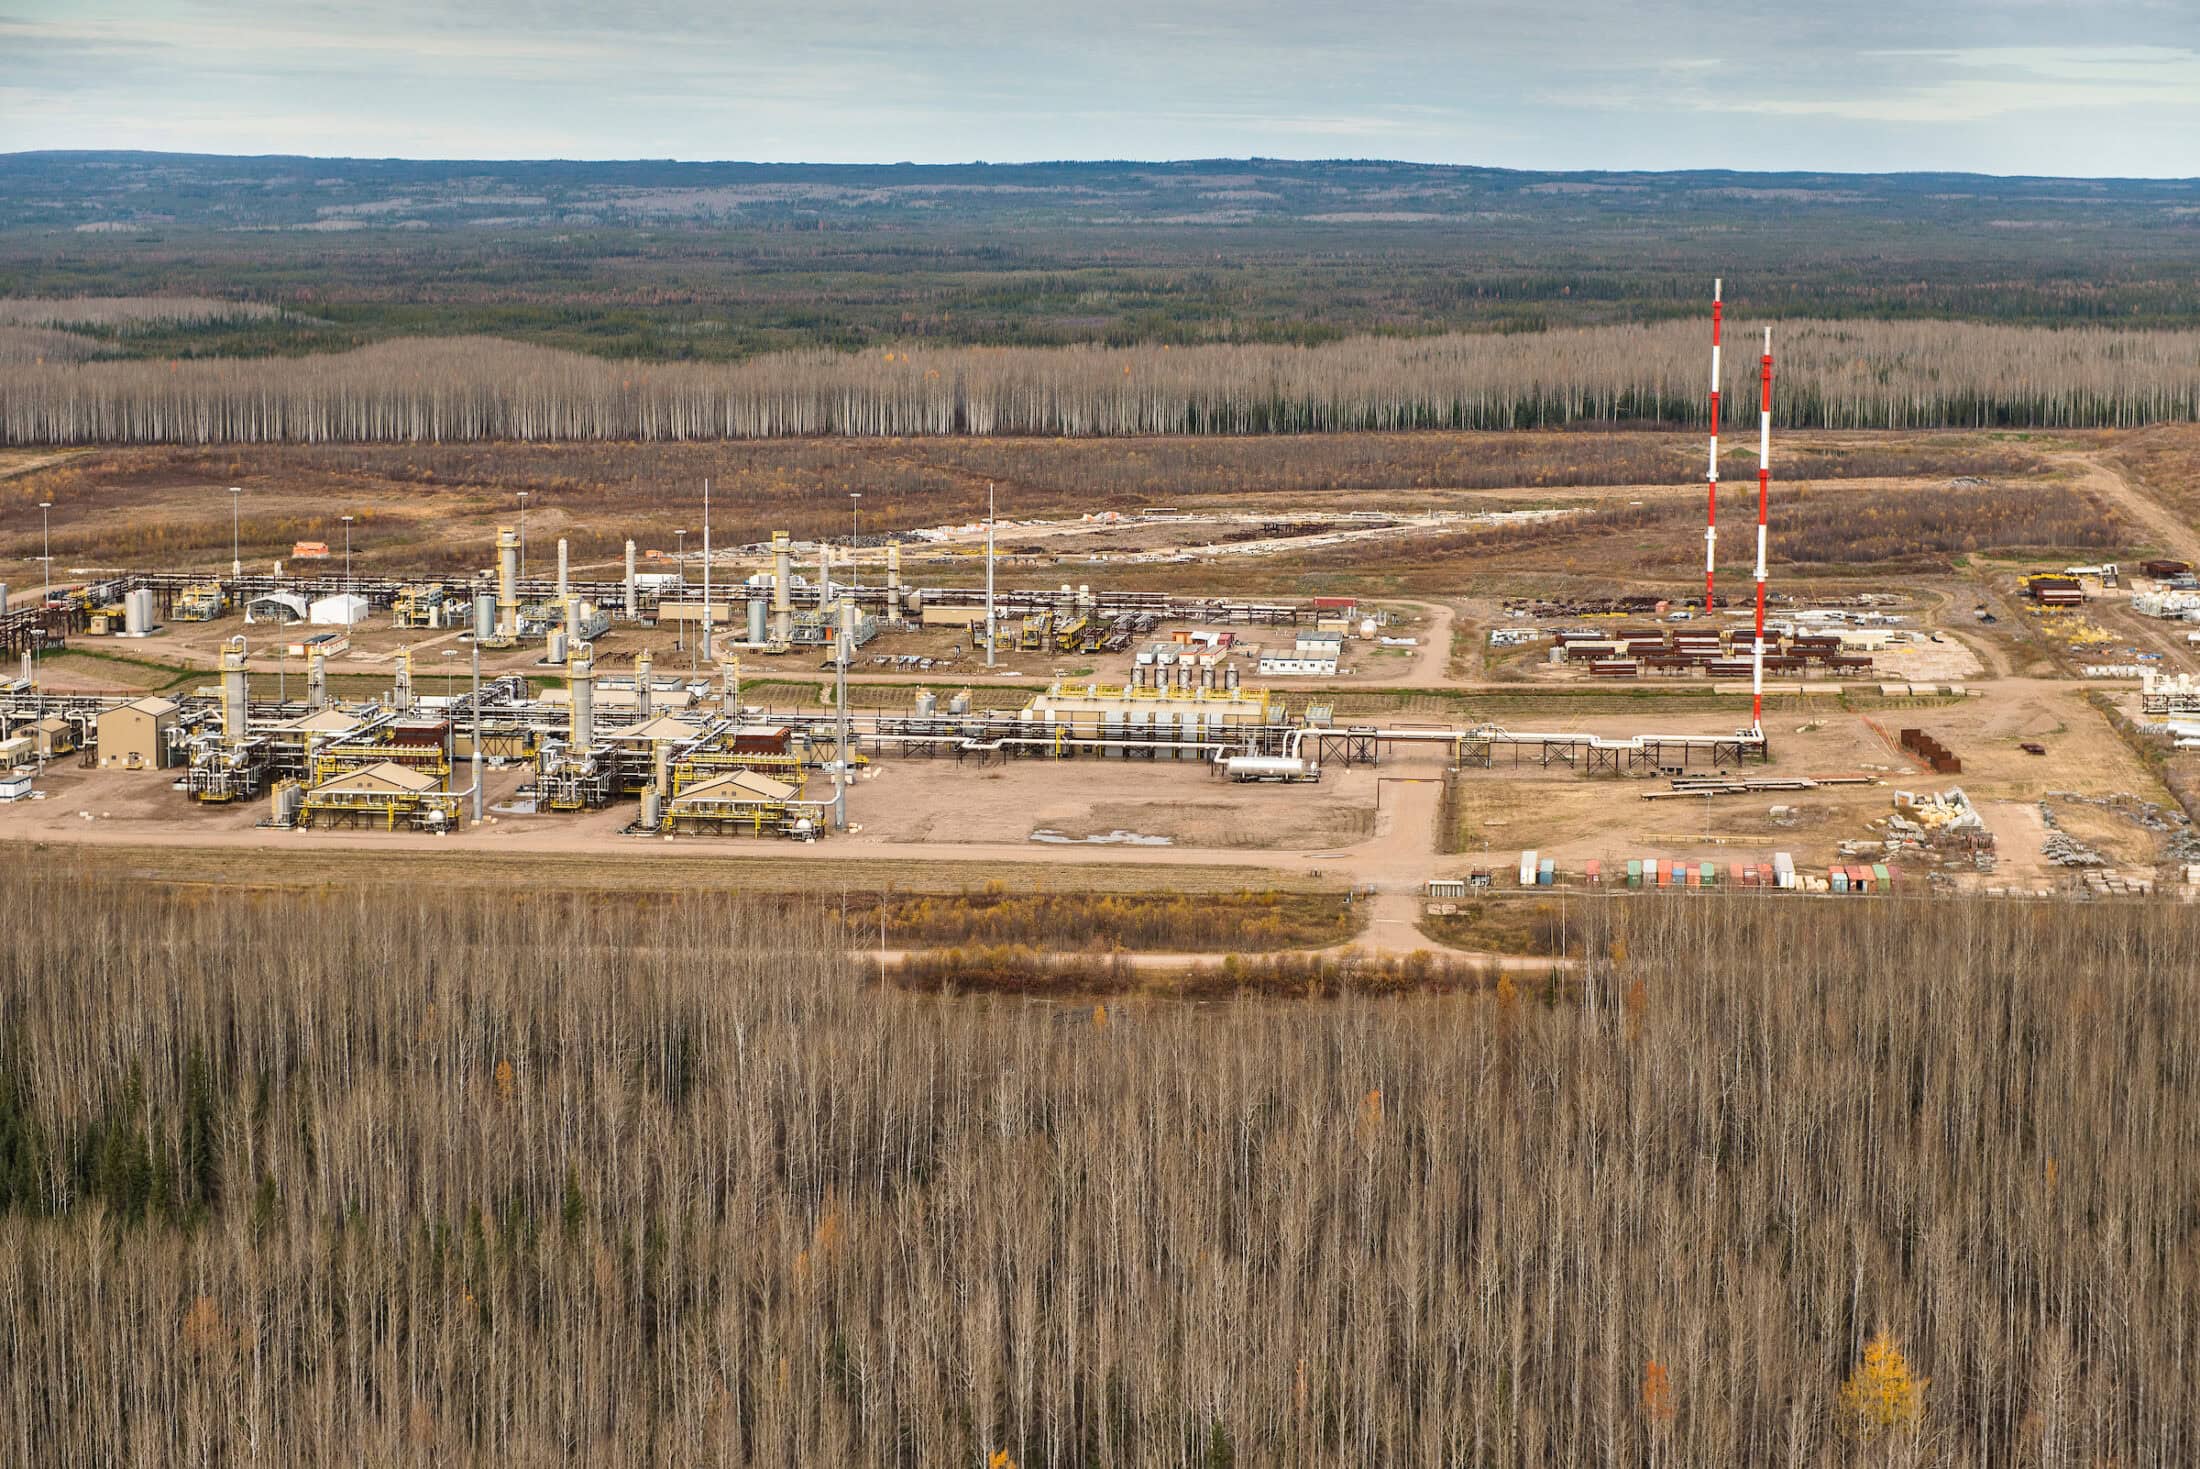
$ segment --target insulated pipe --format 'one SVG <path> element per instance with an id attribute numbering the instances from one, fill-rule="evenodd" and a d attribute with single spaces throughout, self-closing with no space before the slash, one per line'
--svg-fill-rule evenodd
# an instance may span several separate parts
<path id="1" fill-rule="evenodd" d="M 498 599 L 499 637 L 516 637 L 518 633 L 517 581 L 518 577 L 518 537 L 515 528 L 505 526 L 498 529 Z"/>
<path id="2" fill-rule="evenodd" d="M 246 740 L 248 720 L 248 680 L 246 672 L 247 644 L 241 635 L 228 640 L 222 655 L 221 668 L 223 734 L 226 742 L 231 746 L 241 745 Z"/>
<path id="3" fill-rule="evenodd" d="M 1755 573 L 1755 613 L 1752 679 L 1752 731 L 1762 735 L 1763 664 L 1767 566 L 1766 562 L 1770 467 L 1770 440 L 1773 370 L 1770 327 L 1765 329 L 1764 350 L 1760 366 L 1761 391 L 1759 492 Z"/>
<path id="4" fill-rule="evenodd" d="M 594 685 L 592 645 L 583 644 L 568 649 L 568 668 L 571 703 L 570 742 L 577 757 L 587 751 L 593 740 L 593 709 Z"/>
<path id="5" fill-rule="evenodd" d="M 1710 427 L 1707 484 L 1706 576 L 1705 617 L 1712 617 L 1715 606 L 1714 586 L 1717 527 L 1718 451 L 1720 423 L 1720 364 L 1723 306 L 1723 279 L 1715 279 L 1712 321 L 1712 357 L 1709 413 Z"/>

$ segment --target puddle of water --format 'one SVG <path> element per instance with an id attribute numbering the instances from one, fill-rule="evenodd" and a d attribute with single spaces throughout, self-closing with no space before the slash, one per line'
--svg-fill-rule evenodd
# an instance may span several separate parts
<path id="1" fill-rule="evenodd" d="M 1042 828 L 1033 831 L 1028 839 L 1032 841 L 1054 844 L 1124 845 L 1137 846 L 1167 846 L 1173 844 L 1170 837 L 1142 834 L 1119 829 L 1102 834 L 1097 833 L 1075 838 L 1054 829 Z"/>

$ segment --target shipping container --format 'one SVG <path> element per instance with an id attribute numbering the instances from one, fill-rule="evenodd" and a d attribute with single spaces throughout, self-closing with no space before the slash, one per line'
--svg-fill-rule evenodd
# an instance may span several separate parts
<path id="1" fill-rule="evenodd" d="M 1518 865 L 1517 874 L 1519 885 L 1524 887 L 1536 885 L 1538 854 L 1534 849 L 1522 850 Z"/>
<path id="2" fill-rule="evenodd" d="M 1701 886 L 1701 870 L 1696 864 L 1683 864 L 1682 873 L 1682 885 L 1687 888 L 1697 888 Z"/>
<path id="3" fill-rule="evenodd" d="M 1640 859 L 1628 859 L 1626 865 L 1626 874 L 1627 886 L 1631 888 L 1638 888 L 1642 887 L 1643 871 L 1643 865 Z"/>
<path id="4" fill-rule="evenodd" d="M 1828 880 L 1833 893 L 1846 893 L 1848 889 L 1848 881 L 1846 869 L 1841 867 L 1830 868 Z"/>
<path id="5" fill-rule="evenodd" d="M 1891 871 L 1885 863 L 1873 865 L 1872 870 L 1875 881 L 1882 891 L 1891 890 L 1893 885 Z"/>
<path id="6" fill-rule="evenodd" d="M 1541 886 L 1550 886 L 1555 884 L 1555 859 L 1541 859 L 1537 865 L 1537 883 Z"/>
<path id="7" fill-rule="evenodd" d="M 1587 859 L 1584 865 L 1584 878 L 1590 885 L 1601 885 L 1601 863 L 1599 859 Z"/>
<path id="8" fill-rule="evenodd" d="M 1717 873 L 1716 864 L 1709 861 L 1701 862 L 1700 873 L 1700 880 L 1702 885 L 1708 887 L 1715 886 Z"/>

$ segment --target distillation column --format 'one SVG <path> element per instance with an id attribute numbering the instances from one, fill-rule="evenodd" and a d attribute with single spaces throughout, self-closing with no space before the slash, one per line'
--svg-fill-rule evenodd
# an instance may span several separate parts
<path id="1" fill-rule="evenodd" d="M 570 741 L 576 756 L 586 751 L 593 741 L 593 717 L 594 683 L 592 645 L 581 644 L 569 650 L 568 671 L 571 701 Z"/>
<path id="2" fill-rule="evenodd" d="M 653 664 L 650 652 L 646 648 L 637 653 L 635 669 L 635 716 L 637 723 L 646 721 L 651 717 Z"/>
<path id="3" fill-rule="evenodd" d="M 784 644 L 792 640 L 791 576 L 792 572 L 790 538 L 786 532 L 774 532 L 772 543 L 774 566 L 771 637 L 773 641 Z"/>
<path id="4" fill-rule="evenodd" d="M 325 656 L 317 648 L 308 652 L 307 683 L 307 701 L 310 709 L 318 710 L 327 706 L 328 700 Z"/>
<path id="5" fill-rule="evenodd" d="M 394 709 L 409 710 L 414 706 L 412 650 L 408 647 L 399 651 L 395 668 L 391 704 Z"/>
<path id="6" fill-rule="evenodd" d="M 221 664 L 222 713 L 224 741 L 231 746 L 241 745 L 247 737 L 248 715 L 248 680 L 246 669 L 247 646 L 244 637 L 238 636 L 230 639 L 224 647 Z"/>
<path id="7" fill-rule="evenodd" d="M 517 638 L 519 631 L 517 590 L 518 574 L 518 536 L 514 527 L 504 526 L 498 528 L 498 637 L 503 638 Z"/>

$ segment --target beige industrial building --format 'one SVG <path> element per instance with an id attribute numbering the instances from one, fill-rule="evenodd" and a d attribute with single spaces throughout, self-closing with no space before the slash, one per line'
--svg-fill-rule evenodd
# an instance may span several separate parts
<path id="1" fill-rule="evenodd" d="M 176 723 L 179 706 L 173 701 L 151 696 L 100 714 L 97 721 L 99 764 L 102 768 L 148 769 L 164 768 L 169 762 L 168 732 Z"/>

